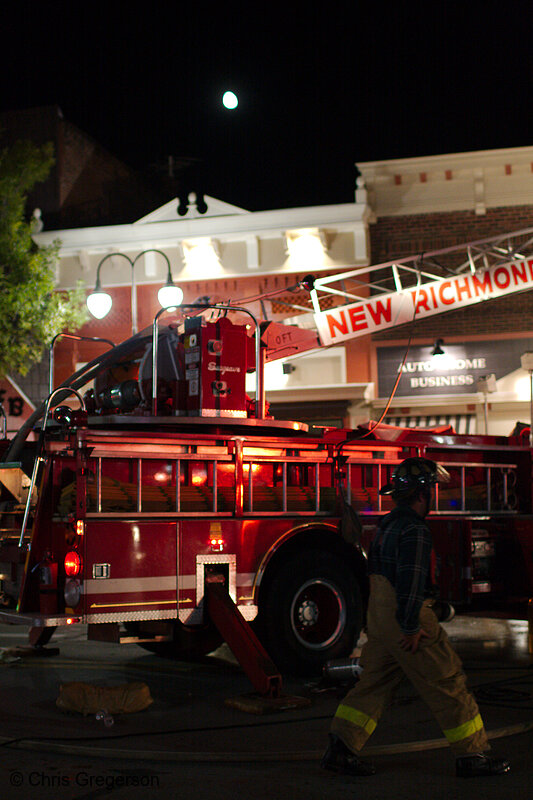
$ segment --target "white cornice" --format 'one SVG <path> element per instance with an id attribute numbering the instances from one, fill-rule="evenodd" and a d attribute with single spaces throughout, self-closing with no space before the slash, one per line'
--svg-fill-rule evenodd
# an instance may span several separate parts
<path id="1" fill-rule="evenodd" d="M 216 238 L 222 241 L 238 241 L 251 234 L 266 238 L 283 236 L 287 229 L 313 227 L 327 228 L 331 226 L 337 231 L 353 231 L 364 226 L 366 206 L 359 203 L 341 204 L 255 212 L 215 217 L 205 217 L 169 221 L 59 230 L 35 234 L 34 239 L 38 245 L 45 246 L 58 239 L 61 243 L 60 256 L 76 255 L 81 251 L 105 253 L 111 249 L 133 251 L 143 248 L 147 243 L 152 247 L 174 246 L 185 239 L 204 237 Z"/>
<path id="2" fill-rule="evenodd" d="M 375 217 L 472 210 L 477 214 L 484 214 L 487 209 L 505 206 L 533 205 L 533 146 L 513 148 L 357 163 L 361 177 L 357 184 L 366 187 L 369 205 Z"/>
<path id="3" fill-rule="evenodd" d="M 355 165 L 364 176 L 374 176 L 385 174 L 417 173 L 425 169 L 431 170 L 459 167 L 470 169 L 517 163 L 529 163 L 533 161 L 533 146 L 465 152 L 379 161 L 360 162 Z"/>

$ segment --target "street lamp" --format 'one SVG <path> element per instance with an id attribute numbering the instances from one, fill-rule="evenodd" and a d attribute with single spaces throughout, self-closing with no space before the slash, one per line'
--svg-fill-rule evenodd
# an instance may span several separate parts
<path id="1" fill-rule="evenodd" d="M 444 345 L 444 341 L 442 338 L 438 338 L 435 342 L 434 347 L 431 353 L 431 357 L 437 357 L 444 356 L 446 352 L 442 349 L 442 345 Z"/>
<path id="2" fill-rule="evenodd" d="M 127 255 L 118 252 L 108 254 L 102 258 L 97 267 L 95 289 L 87 298 L 86 302 L 89 311 L 95 318 L 100 319 L 104 318 L 112 307 L 112 297 L 102 289 L 100 278 L 100 269 L 105 261 L 115 256 L 119 256 L 126 259 L 130 265 L 132 277 L 131 282 L 131 303 L 132 331 L 135 335 L 138 329 L 137 322 L 137 301 L 134 274 L 135 265 L 141 256 L 149 252 L 159 253 L 167 262 L 167 283 L 158 290 L 158 301 L 162 307 L 179 306 L 183 299 L 183 293 L 180 287 L 175 285 L 172 278 L 170 262 L 166 254 L 159 250 L 151 248 L 141 252 L 132 260 Z"/>
<path id="3" fill-rule="evenodd" d="M 182 289 L 174 284 L 170 270 L 170 264 L 169 266 L 167 280 L 166 284 L 158 290 L 158 302 L 162 308 L 166 308 L 179 306 L 183 300 L 183 293 Z"/>

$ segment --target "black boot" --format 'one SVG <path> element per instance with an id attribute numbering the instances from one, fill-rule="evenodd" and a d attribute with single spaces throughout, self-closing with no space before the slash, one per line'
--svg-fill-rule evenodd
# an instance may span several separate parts
<path id="1" fill-rule="evenodd" d="M 510 771 L 510 762 L 506 759 L 490 757 L 481 753 L 468 755 L 456 758 L 456 775 L 459 777 L 474 777 L 499 775 Z"/>
<path id="2" fill-rule="evenodd" d="M 362 761 L 334 734 L 329 734 L 329 744 L 322 758 L 321 763 L 322 768 L 336 772 L 356 776 L 366 776 L 375 774 L 376 770 L 372 764 Z"/>

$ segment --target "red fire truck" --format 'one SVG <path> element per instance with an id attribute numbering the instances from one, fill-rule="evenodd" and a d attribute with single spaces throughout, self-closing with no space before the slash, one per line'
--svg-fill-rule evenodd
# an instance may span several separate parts
<path id="1" fill-rule="evenodd" d="M 159 323 L 96 358 L 55 391 L 12 441 L 0 441 L 1 522 L 0 563 L 2 602 L 0 621 L 27 624 L 35 644 L 46 644 L 57 625 L 86 624 L 90 640 L 137 642 L 148 649 L 182 657 L 207 653 L 216 646 L 218 633 L 204 607 L 207 582 L 222 582 L 244 619 L 251 622 L 275 663 L 286 671 L 317 671 L 327 659 L 349 656 L 362 626 L 367 588 L 364 549 L 391 501 L 377 492 L 401 460 L 417 454 L 445 464 L 452 480 L 438 492 L 429 518 L 440 560 L 442 598 L 466 608 L 482 601 L 492 606 L 533 595 L 533 541 L 530 446 L 519 436 L 501 437 L 458 435 L 450 428 L 421 431 L 369 425 L 354 430 L 313 428 L 298 422 L 277 421 L 265 414 L 260 328 L 231 322 L 226 309 L 217 306 L 214 322 L 194 308 L 182 322 L 164 326 Z M 257 369 L 255 401 L 245 395 L 245 373 Z"/>

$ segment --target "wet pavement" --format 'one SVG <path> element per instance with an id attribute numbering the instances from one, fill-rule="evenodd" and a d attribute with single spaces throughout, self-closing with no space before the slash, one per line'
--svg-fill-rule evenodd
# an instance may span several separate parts
<path id="1" fill-rule="evenodd" d="M 115 645 L 85 641 L 85 629 L 68 628 L 56 634 L 50 645 L 60 647 L 58 656 L 11 659 L 9 649 L 25 643 L 25 630 L 14 626 L 0 626 L 2 713 L 0 737 L 0 789 L 2 798 L 165 798 L 226 798 L 236 796 L 264 799 L 361 797 L 369 800 L 385 798 L 469 798 L 474 790 L 486 799 L 511 797 L 526 800 L 533 798 L 533 780 L 530 767 L 533 738 L 533 671 L 527 645 L 527 622 L 461 616 L 444 626 L 461 657 L 497 754 L 505 754 L 513 761 L 510 775 L 465 781 L 455 778 L 453 759 L 431 714 L 408 683 L 401 684 L 390 710 L 385 714 L 367 746 L 367 757 L 375 763 L 378 773 L 368 778 L 351 779 L 322 772 L 319 765 L 331 718 L 348 685 L 328 687 L 314 681 L 284 679 L 284 693 L 309 698 L 309 707 L 258 716 L 226 706 L 225 699 L 249 694 L 253 689 L 225 647 L 199 664 L 167 661 L 132 645 Z M 92 715 L 65 713 L 55 706 L 61 684 L 72 681 L 110 686 L 139 681 L 148 684 L 154 702 L 144 711 L 116 716 L 110 728 Z"/>

